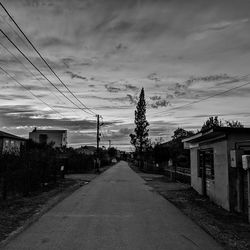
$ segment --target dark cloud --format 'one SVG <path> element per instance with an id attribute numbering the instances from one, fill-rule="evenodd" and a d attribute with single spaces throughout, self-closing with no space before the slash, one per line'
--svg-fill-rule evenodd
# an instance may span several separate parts
<path id="1" fill-rule="evenodd" d="M 153 96 L 149 97 L 150 99 L 154 101 L 155 100 L 161 100 L 161 96 L 155 95 L 157 96 Z"/>
<path id="2" fill-rule="evenodd" d="M 105 52 L 104 58 L 109 58 L 114 55 L 123 53 L 128 50 L 128 46 L 127 46 L 122 43 L 117 44 L 116 46 L 106 53 Z"/>
<path id="3" fill-rule="evenodd" d="M 218 93 L 218 89 L 214 88 L 207 88 L 207 86 L 206 85 L 206 89 L 200 88 L 195 90 L 191 88 L 194 83 L 215 83 L 215 86 L 218 86 L 231 83 L 240 82 L 242 79 L 228 75 L 229 74 L 219 74 L 215 75 L 201 76 L 196 77 L 192 77 L 182 83 L 176 83 L 171 87 L 167 88 L 174 93 L 167 96 L 172 99 L 173 95 L 176 97 L 195 98 L 205 95 L 205 96 L 212 95 Z"/>
<path id="4" fill-rule="evenodd" d="M 137 91 L 139 88 L 131 84 L 125 84 L 125 89 L 128 90 Z"/>
<path id="5" fill-rule="evenodd" d="M 157 82 L 161 81 L 160 77 L 156 74 L 158 73 L 152 73 L 146 77 L 149 78 L 147 79 Z"/>
<path id="6" fill-rule="evenodd" d="M 79 95 L 78 94 L 79 98 L 89 99 L 93 99 L 101 101 L 103 100 L 111 102 L 125 102 L 129 99 L 128 98 L 127 96 L 117 97 L 106 97 L 102 96 L 90 95 Z M 55 106 L 56 107 L 67 108 L 71 109 L 71 107 L 65 106 L 57 106 L 59 105 Z M 103 104 L 102 101 L 101 104 Z M 119 105 L 118 108 L 120 107 Z"/>
<path id="7" fill-rule="evenodd" d="M 166 100 L 158 100 L 152 104 L 151 103 L 151 107 L 156 109 L 160 107 L 165 107 L 171 104 Z"/>
<path id="8" fill-rule="evenodd" d="M 139 88 L 134 85 L 126 83 L 128 81 L 124 80 L 119 80 L 121 81 L 115 81 L 108 84 L 105 84 L 105 87 L 108 92 L 114 93 L 126 91 L 130 91 L 129 90 L 134 92 L 138 90 L 138 89 Z"/>
<path id="9" fill-rule="evenodd" d="M 131 22 L 123 20 L 124 21 L 120 21 L 116 22 L 114 26 L 111 27 L 112 31 L 119 33 L 127 32 L 128 30 L 132 28 L 134 24 Z"/>
<path id="10" fill-rule="evenodd" d="M 116 46 L 116 50 L 119 51 L 123 51 L 127 49 L 128 49 L 128 47 L 121 43 L 120 43 Z"/>
<path id="11" fill-rule="evenodd" d="M 20 127 L 25 127 L 29 128 L 34 127 L 44 127 L 59 128 L 63 128 L 76 131 L 80 130 L 91 129 L 96 129 L 96 121 L 90 120 L 75 120 L 63 118 L 64 119 L 54 119 L 49 117 L 53 112 L 48 110 L 47 113 L 41 112 L 34 110 L 31 106 L 21 105 L 19 106 L 4 106 L 0 107 L 0 113 L 1 119 L 0 126 L 15 128 Z M 117 121 L 108 121 L 104 124 L 109 125 L 117 124 Z"/>
<path id="12" fill-rule="evenodd" d="M 6 95 L 0 94 L 0 100 L 8 100 L 12 101 L 10 100 L 21 99 L 26 100 L 33 99 L 27 95 L 20 95 L 16 94 Z"/>
<path id="13" fill-rule="evenodd" d="M 166 99 L 172 99 L 168 97 L 170 96 L 169 95 L 165 96 L 155 95 L 150 97 L 149 96 L 150 102 L 147 104 L 151 107 L 155 109 L 156 109 L 160 107 L 165 107 L 170 105 L 170 102 Z"/>
<path id="14" fill-rule="evenodd" d="M 176 83 L 174 86 L 174 94 L 176 97 L 185 96 L 187 94 L 188 90 L 189 84 L 185 84 L 184 82 L 184 84 Z"/>
<path id="15" fill-rule="evenodd" d="M 166 97 L 166 99 L 173 99 L 175 97 L 171 94 L 167 94 Z"/>
<path id="16" fill-rule="evenodd" d="M 130 95 L 132 94 L 127 94 L 127 96 L 129 100 L 130 104 L 136 105 L 138 101 L 138 97 L 136 96 Z"/>
<path id="17" fill-rule="evenodd" d="M 57 37 L 44 37 L 46 38 L 41 38 L 38 40 L 39 46 L 40 47 L 44 48 L 53 47 L 71 47 L 72 45 L 72 43 L 64 39 L 61 39 Z"/>
<path id="18" fill-rule="evenodd" d="M 74 73 L 70 71 L 66 71 L 67 75 L 68 73 L 72 79 L 77 78 L 77 79 L 88 80 L 87 77 L 82 76 Z"/>
<path id="19" fill-rule="evenodd" d="M 170 105 L 170 103 L 166 98 L 159 95 L 156 95 L 149 97 L 149 100 L 146 105 L 152 108 L 156 109 L 160 107 L 165 107 Z M 139 99 L 137 95 L 126 94 L 130 104 L 136 105 L 137 104 Z"/>
<path id="20" fill-rule="evenodd" d="M 74 61 L 72 58 L 64 58 L 63 57 L 62 62 L 67 68 L 70 68 L 70 65 L 75 62 Z"/>
<path id="21" fill-rule="evenodd" d="M 105 87 L 107 91 L 113 93 L 117 93 L 121 91 L 122 91 L 122 89 L 117 87 L 115 87 L 111 85 L 106 84 Z"/>
<path id="22" fill-rule="evenodd" d="M 192 77 L 185 82 L 188 85 L 190 85 L 195 82 L 208 82 L 221 81 L 228 80 L 233 81 L 237 81 L 237 78 L 232 76 L 230 76 L 227 74 L 219 74 L 217 75 L 204 76 L 198 77 Z"/>

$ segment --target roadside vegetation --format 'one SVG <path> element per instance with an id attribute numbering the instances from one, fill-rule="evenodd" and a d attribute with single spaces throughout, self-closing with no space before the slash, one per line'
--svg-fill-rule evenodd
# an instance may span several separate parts
<path id="1" fill-rule="evenodd" d="M 96 154 L 89 154 L 79 153 L 78 149 L 68 148 L 54 148 L 52 144 L 40 144 L 28 141 L 25 147 L 21 148 L 21 152 L 10 152 L 0 155 L 0 242 L 8 237 L 10 233 L 21 227 L 36 215 L 41 213 L 68 195 L 81 186 L 89 183 L 85 179 L 71 178 L 64 178 L 70 174 L 79 174 L 85 178 L 93 177 L 97 175 L 95 162 Z M 113 164 L 112 159 L 117 158 L 117 150 L 114 148 L 107 149 L 102 148 L 99 153 L 101 161 L 101 172 L 105 170 L 108 166 Z"/>

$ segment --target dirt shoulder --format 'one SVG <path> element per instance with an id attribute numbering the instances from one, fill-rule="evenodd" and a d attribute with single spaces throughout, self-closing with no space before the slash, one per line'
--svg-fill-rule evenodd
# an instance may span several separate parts
<path id="1" fill-rule="evenodd" d="M 138 172 L 138 169 L 133 168 L 147 183 L 148 185 L 152 187 L 164 197 L 180 209 L 183 213 L 189 217 L 207 232 L 226 249 L 233 250 L 245 250 L 250 249 L 250 224 L 247 223 L 247 219 L 237 214 L 231 213 L 216 205 L 209 200 L 200 195 L 187 184 L 172 182 L 166 177 L 162 175 L 157 175 Z"/>
<path id="2" fill-rule="evenodd" d="M 39 217 L 50 209 L 83 185 L 86 185 L 96 177 L 100 174 L 93 173 L 81 174 L 76 174 L 68 175 L 63 179 L 53 186 L 42 192 L 34 193 L 27 197 L 14 197 L 10 198 L 6 201 L 0 201 L 0 246 L 5 244 L 9 240 L 14 237 L 26 228 L 32 223 L 38 219 Z M 100 169 L 102 173 L 109 168 L 111 166 Z"/>

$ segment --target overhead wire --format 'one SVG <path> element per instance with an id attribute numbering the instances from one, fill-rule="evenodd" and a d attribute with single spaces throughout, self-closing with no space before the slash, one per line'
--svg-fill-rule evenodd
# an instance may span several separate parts
<path id="1" fill-rule="evenodd" d="M 47 62 L 41 54 L 36 48 L 34 45 L 26 35 L 10 14 L 6 8 L 5 8 L 1 2 L 0 1 L 0 5 L 12 21 L 18 29 L 26 39 L 28 42 L 36 52 L 39 56 L 41 59 L 51 71 L 60 82 L 68 91 L 80 104 L 92 113 L 92 114 L 97 115 L 97 113 L 96 113 L 89 108 L 80 100 L 79 99 L 67 86 L 60 78 L 58 75 Z"/>
<path id="2" fill-rule="evenodd" d="M 22 55 L 43 77 L 58 91 L 70 102 L 75 106 L 77 107 L 86 113 L 90 114 L 94 115 L 88 111 L 87 111 L 83 108 L 79 106 L 75 103 L 60 90 L 54 83 L 50 81 L 38 67 L 27 57 L 24 53 L 9 37 L 0 27 L 0 31 L 14 47 L 19 51 Z"/>
<path id="3" fill-rule="evenodd" d="M 15 58 L 15 60 L 19 62 L 26 70 L 27 71 L 31 74 L 32 74 L 35 79 L 40 82 L 41 82 L 44 87 L 52 94 L 61 102 L 63 100 L 61 99 L 52 91 L 35 75 L 20 59 L 13 53 L 0 41 L 0 45 L 10 54 Z"/>
<path id="4" fill-rule="evenodd" d="M 18 37 L 26 47 L 26 48 L 30 49 L 27 43 L 26 42 L 20 35 L 12 26 L 8 21 L 6 21 L 3 15 L 0 15 L 1 19 L 2 17 L 3 22 L 5 22 L 8 26 Z"/>
<path id="5" fill-rule="evenodd" d="M 209 96 L 198 100 L 187 103 L 183 105 L 178 106 L 170 108 L 170 109 L 154 113 L 155 114 L 163 114 L 168 113 L 172 110 L 175 110 L 181 108 L 198 103 L 215 97 L 221 95 L 225 94 L 234 90 L 241 88 L 250 84 L 250 82 L 249 82 L 242 84 L 238 86 L 220 92 Z M 249 76 L 250 76 L 250 74 L 248 74 L 246 75 L 234 80 L 241 80 Z"/>
<path id="6" fill-rule="evenodd" d="M 36 96 L 33 92 L 20 82 L 14 77 L 9 74 L 4 68 L 0 66 L 0 69 L 10 78 L 23 88 L 27 91 L 34 97 L 40 101 L 45 105 L 55 112 L 59 114 L 59 116 L 60 114 L 62 118 L 65 118 L 63 114 L 62 114 L 58 111 L 55 109 L 50 105 L 44 101 L 38 96 Z"/>

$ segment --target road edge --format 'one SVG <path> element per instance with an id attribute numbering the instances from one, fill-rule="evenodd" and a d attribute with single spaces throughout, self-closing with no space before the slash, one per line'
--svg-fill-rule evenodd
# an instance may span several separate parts
<path id="1" fill-rule="evenodd" d="M 27 229 L 34 223 L 40 219 L 43 215 L 54 207 L 69 196 L 70 195 L 80 188 L 86 185 L 87 185 L 99 176 L 108 170 L 108 169 L 113 166 L 107 166 L 102 170 L 100 174 L 95 176 L 91 181 L 85 184 L 81 183 L 77 183 L 64 192 L 58 194 L 50 200 L 43 205 L 43 208 L 34 214 L 28 219 L 24 223 L 23 225 L 19 227 L 8 235 L 7 238 L 0 242 L 0 249 L 4 248 L 9 242 L 16 238 L 16 237 Z"/>

